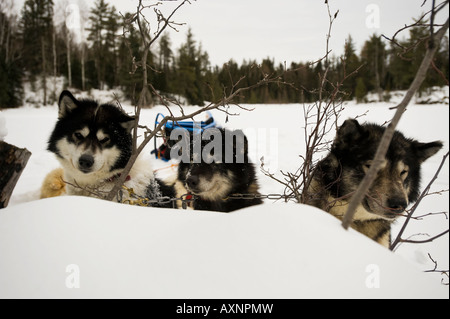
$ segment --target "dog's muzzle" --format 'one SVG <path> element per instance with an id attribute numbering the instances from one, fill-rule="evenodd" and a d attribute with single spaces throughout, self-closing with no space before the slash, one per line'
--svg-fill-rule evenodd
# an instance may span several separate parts
<path id="1" fill-rule="evenodd" d="M 93 156 L 88 154 L 85 154 L 81 155 L 78 161 L 79 170 L 83 172 L 83 173 L 87 173 L 91 172 L 93 166 L 95 161 Z"/>
<path id="2" fill-rule="evenodd" d="M 404 212 L 408 204 L 406 200 L 402 198 L 391 198 L 393 199 L 388 199 L 387 203 L 387 207 L 385 215 L 388 218 L 395 218 L 397 217 Z"/>

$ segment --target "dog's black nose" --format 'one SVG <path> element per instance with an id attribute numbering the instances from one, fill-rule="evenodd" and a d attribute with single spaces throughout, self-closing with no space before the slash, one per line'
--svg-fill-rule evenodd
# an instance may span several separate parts
<path id="1" fill-rule="evenodd" d="M 188 177 L 186 181 L 188 188 L 192 189 L 196 189 L 199 183 L 199 177 L 195 175 L 192 175 Z"/>
<path id="2" fill-rule="evenodd" d="M 89 172 L 92 167 L 94 163 L 94 157 L 91 155 L 87 154 L 83 154 L 79 159 L 79 166 L 80 170 L 86 173 L 87 172 Z"/>
<path id="3" fill-rule="evenodd" d="M 401 198 L 392 198 L 394 199 L 389 199 L 387 203 L 390 210 L 395 213 L 399 213 L 403 212 L 406 208 L 407 207 L 407 203 L 405 199 Z"/>

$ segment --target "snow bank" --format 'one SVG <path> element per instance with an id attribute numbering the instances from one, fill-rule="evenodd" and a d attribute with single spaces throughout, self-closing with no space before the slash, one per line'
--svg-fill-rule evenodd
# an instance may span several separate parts
<path id="1" fill-rule="evenodd" d="M 0 211 L 0 298 L 203 298 L 449 298 L 449 289 L 443 286 L 437 289 L 434 280 L 416 269 L 396 255 L 353 230 L 345 231 L 334 217 L 317 209 L 302 205 L 273 204 L 257 206 L 227 214 L 221 213 L 147 208 L 122 205 L 90 198 L 66 196 L 17 205 Z"/>
<path id="2" fill-rule="evenodd" d="M 448 85 L 443 87 L 432 87 L 428 88 L 421 92 L 416 93 L 413 99 L 413 103 L 418 104 L 442 104 L 449 105 L 449 89 Z M 382 93 L 382 99 L 391 103 L 399 104 L 403 99 L 406 94 L 406 91 L 386 91 Z M 369 103 L 374 103 L 381 102 L 378 93 L 374 92 L 369 92 L 363 99 Z"/>

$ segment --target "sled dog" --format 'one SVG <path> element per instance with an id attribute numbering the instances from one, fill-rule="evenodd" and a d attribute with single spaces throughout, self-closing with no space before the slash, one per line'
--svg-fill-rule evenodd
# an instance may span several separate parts
<path id="1" fill-rule="evenodd" d="M 381 170 L 376 179 L 357 210 L 351 226 L 355 229 L 381 244 L 388 247 L 390 243 L 390 233 L 391 225 L 396 218 L 403 213 L 409 204 L 418 199 L 421 175 L 421 164 L 427 159 L 439 151 L 443 145 L 440 141 L 422 143 L 416 140 L 407 138 L 399 131 L 395 131 Z M 385 128 L 376 124 L 359 124 L 357 120 L 348 119 L 339 128 L 328 155 L 318 163 L 314 171 L 311 185 L 308 191 L 313 205 L 327 211 L 341 220 L 347 209 L 351 196 L 356 190 L 369 168 Z"/>
<path id="2" fill-rule="evenodd" d="M 263 203 L 259 198 L 244 199 L 232 198 L 234 194 L 253 194 L 258 195 L 258 186 L 254 164 L 249 161 L 248 154 L 248 141 L 242 131 L 233 131 L 215 128 L 209 128 L 204 131 L 200 147 L 197 151 L 194 143 L 190 143 L 190 150 L 188 160 L 181 160 L 178 169 L 178 180 L 179 184 L 177 188 L 184 187 L 190 194 L 194 195 L 193 209 L 200 210 L 210 210 L 222 212 L 230 212 L 242 208 Z M 216 143 L 215 148 L 211 146 L 212 141 Z"/>
<path id="3" fill-rule="evenodd" d="M 58 119 L 48 142 L 48 150 L 55 154 L 63 169 L 62 175 L 56 171 L 49 174 L 47 182 L 44 182 L 43 190 L 49 182 L 58 185 L 57 179 L 63 179 L 67 194 L 101 197 L 107 194 L 121 175 L 132 153 L 132 138 L 131 131 L 135 123 L 135 118 L 128 115 L 118 107 L 112 104 L 100 104 L 95 101 L 87 99 L 78 100 L 68 91 L 63 91 L 60 96 L 59 103 Z M 127 176 L 124 184 L 129 190 L 133 190 L 136 195 L 150 199 L 163 196 L 169 196 L 173 194 L 173 190 L 169 187 L 160 183 L 154 176 L 148 161 L 138 158 Z M 123 200 L 129 199 L 130 191 L 123 190 Z"/>

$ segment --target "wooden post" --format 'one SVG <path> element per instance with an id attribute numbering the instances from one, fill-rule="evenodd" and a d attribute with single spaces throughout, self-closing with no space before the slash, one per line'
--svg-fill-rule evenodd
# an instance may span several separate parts
<path id="1" fill-rule="evenodd" d="M 9 144 L 2 141 L 0 141 L 0 209 L 5 208 L 8 204 L 13 191 L 16 184 L 22 172 L 26 165 L 31 154 L 27 149 L 20 149 L 15 146 Z"/>

